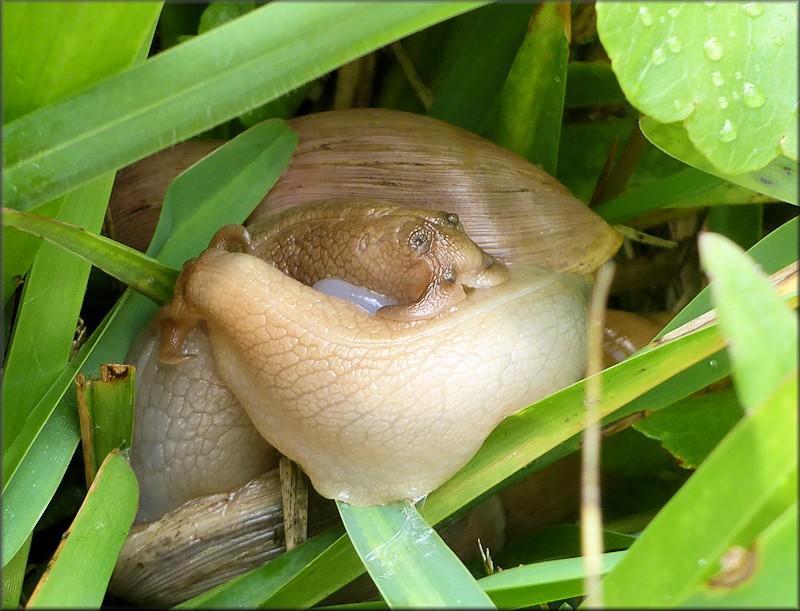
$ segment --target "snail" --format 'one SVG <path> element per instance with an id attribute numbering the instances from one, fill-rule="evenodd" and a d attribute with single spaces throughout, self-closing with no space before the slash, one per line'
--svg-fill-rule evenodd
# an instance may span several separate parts
<path id="1" fill-rule="evenodd" d="M 183 269 L 172 304 L 160 313 L 156 326 L 166 330 L 161 356 L 180 365 L 153 365 L 159 330 L 151 328 L 139 365 L 165 371 L 172 394 L 186 395 L 175 369 L 209 363 L 204 346 L 210 341 L 216 367 L 209 384 L 229 387 L 261 435 L 304 468 L 321 495 L 363 505 L 423 496 L 454 474 L 477 450 L 485 437 L 503 417 L 578 379 L 583 371 L 587 276 L 616 251 L 622 239 L 554 179 L 522 159 L 470 133 L 424 116 L 372 109 L 322 113 L 289 121 L 301 138 L 291 166 L 254 213 L 246 231 L 218 236 L 213 245 Z M 437 211 L 433 234 L 409 241 L 407 222 L 394 220 L 379 235 L 405 227 L 406 243 L 431 256 L 420 265 L 421 272 L 373 316 L 358 307 L 321 292 L 276 268 L 271 257 L 254 256 L 270 242 L 270 228 L 310 213 L 304 204 L 315 210 L 356 210 L 344 229 L 364 228 L 364 207 L 383 212 L 405 206 Z M 143 473 L 141 521 L 153 520 L 165 509 L 174 511 L 150 525 L 141 525 L 129 541 L 186 508 L 191 486 L 154 511 L 145 506 L 197 462 L 196 457 L 178 456 L 180 466 L 161 478 Z M 228 468 L 244 462 L 240 477 L 229 479 L 229 490 L 253 481 L 253 449 L 265 471 L 275 464 L 266 445 L 249 442 L 231 445 L 219 461 Z M 112 585 L 117 592 L 126 589 L 121 567 L 132 567 L 124 548 Z M 205 440 L 205 426 L 188 418 L 179 428 Z M 138 457 L 135 439 L 133 464 L 138 475 L 157 464 Z M 148 423 L 151 434 L 170 430 L 168 413 L 160 426 Z M 432 244 L 450 231 L 449 247 L 436 252 Z M 473 252 L 467 264 L 450 266 L 452 256 Z M 209 500 L 215 495 L 200 489 L 196 495 Z M 393 280 L 397 275 L 390 265 L 384 275 Z M 241 407 L 232 421 L 243 422 Z M 417 222 L 426 215 L 415 210 Z"/>

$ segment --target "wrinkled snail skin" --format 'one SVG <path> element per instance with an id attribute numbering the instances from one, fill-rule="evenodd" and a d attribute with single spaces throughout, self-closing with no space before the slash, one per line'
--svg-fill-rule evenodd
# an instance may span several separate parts
<path id="1" fill-rule="evenodd" d="M 463 300 L 466 296 L 462 287 L 490 287 L 505 281 L 507 277 L 506 267 L 479 248 L 467 235 L 457 215 L 369 201 L 359 202 L 326 201 L 308 204 L 266 218 L 251 225 L 248 230 L 252 237 L 251 254 L 270 262 L 286 274 L 310 286 L 325 278 L 337 278 L 372 290 L 399 304 L 381 308 L 377 315 L 399 320 L 413 320 L 432 316 Z"/>
<path id="2" fill-rule="evenodd" d="M 161 365 L 155 357 L 160 339 L 158 325 L 150 325 L 139 337 L 131 350 L 131 360 L 137 369 L 134 427 L 135 448 L 131 455 L 131 465 L 139 480 L 140 496 L 137 523 L 155 520 L 186 502 L 199 497 L 238 487 L 277 465 L 277 453 L 254 428 L 245 411 L 216 373 L 212 360 L 210 343 L 202 329 L 194 330 L 187 339 L 185 349 L 196 356 L 179 367 Z"/>
<path id="3" fill-rule="evenodd" d="M 433 317 L 406 323 L 369 315 L 355 306 L 310 288 L 253 255 L 209 249 L 184 269 L 175 299 L 206 325 L 219 375 L 239 399 L 256 427 L 269 443 L 302 466 L 319 494 L 361 506 L 423 496 L 448 479 L 474 455 L 487 435 L 505 416 L 576 380 L 584 368 L 587 284 L 582 278 L 527 265 L 511 266 L 509 280 L 488 290 L 473 290 L 464 301 Z"/>

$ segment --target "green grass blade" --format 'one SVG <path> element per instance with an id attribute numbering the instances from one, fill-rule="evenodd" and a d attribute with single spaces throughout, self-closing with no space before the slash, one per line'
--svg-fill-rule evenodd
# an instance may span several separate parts
<path id="1" fill-rule="evenodd" d="M 648 212 L 664 208 L 681 208 L 685 202 L 693 207 L 698 205 L 697 197 L 711 192 L 724 184 L 724 180 L 693 168 L 688 168 L 657 181 L 627 192 L 607 202 L 598 205 L 594 210 L 609 223 L 620 223 Z"/>
<path id="2" fill-rule="evenodd" d="M 265 103 L 353 59 L 411 33 L 480 5 L 476 3 L 401 2 L 359 3 L 274 2 L 176 46 L 119 75 L 107 79 L 76 96 L 20 118 L 5 127 L 3 199 L 8 207 L 29 207 L 52 198 L 109 171 L 113 171 Z"/>
<path id="3" fill-rule="evenodd" d="M 188 259 L 198 254 L 198 244 L 206 246 L 219 227 L 227 223 L 242 223 L 255 206 L 251 203 L 260 201 L 288 165 L 298 142 L 297 136 L 284 121 L 273 120 L 256 125 L 240 135 L 228 144 L 219 148 L 175 178 L 166 191 L 161 215 L 152 240 L 147 252 L 166 264 L 179 267 Z"/>
<path id="4" fill-rule="evenodd" d="M 35 3 L 12 3 L 3 7 L 2 37 L 3 50 L 2 57 L 4 76 L 14 76 L 3 80 L 3 120 L 4 124 L 57 100 L 63 99 L 101 79 L 124 70 L 149 49 L 152 36 L 163 2 L 141 2 L 131 3 L 97 2 Z M 59 49 L 56 59 L 54 49 Z"/>
<path id="5" fill-rule="evenodd" d="M 505 569 L 501 572 L 480 579 L 478 583 L 496 605 L 501 608 L 523 608 L 583 595 L 585 591 L 583 582 L 584 574 L 583 559 L 578 557 L 555 560 Z M 602 571 L 604 575 L 614 568 L 625 555 L 624 551 L 602 554 Z"/>
<path id="6" fill-rule="evenodd" d="M 138 485 L 135 475 L 125 458 L 116 451 L 104 461 L 77 515 L 43 577 L 28 602 L 28 608 L 59 607 L 100 607 L 117 557 L 135 516 L 138 500 Z"/>
<path id="7" fill-rule="evenodd" d="M 71 385 L 75 377 L 106 331 L 117 313 L 116 309 L 109 314 L 81 348 L 76 355 L 41 397 L 26 417 L 20 430 L 11 443 L 4 447 L 2 471 L 3 475 L 3 494 L 5 495 L 16 473 L 25 458 L 32 449 L 38 436 Z M 10 527 L 7 522 L 5 528 Z"/>
<path id="8" fill-rule="evenodd" d="M 20 597 L 28 563 L 28 557 L 32 536 L 29 536 L 14 556 L 7 561 L 3 567 L 2 583 L 2 607 L 7 609 L 20 607 Z"/>
<path id="9" fill-rule="evenodd" d="M 127 284 L 149 298 L 158 303 L 163 304 L 171 298 L 174 282 L 179 272 L 132 248 L 105 237 L 68 223 L 3 208 L 3 224 L 40 237 L 80 257 Z"/>
<path id="10" fill-rule="evenodd" d="M 496 98 L 502 87 L 524 35 L 534 7 L 529 4 L 507 4 L 493 3 L 463 18 L 457 26 L 457 32 L 451 34 L 451 40 L 458 41 L 448 47 L 449 54 L 443 61 L 449 65 L 437 88 L 436 96 L 428 112 L 432 116 L 480 134 L 484 132 L 490 121 Z"/>
<path id="11" fill-rule="evenodd" d="M 751 542 L 740 534 L 765 508 L 775 493 L 797 474 L 797 376 L 795 372 L 750 416 L 741 421 L 649 525 L 616 568 L 604 580 L 604 603 L 609 606 L 668 606 L 678 604 L 720 570 L 720 558 L 733 545 L 748 546 Z M 766 606 L 788 605 L 791 601 L 768 596 L 759 603 Z"/>
<path id="12" fill-rule="evenodd" d="M 64 475 L 80 439 L 77 407 L 74 400 L 59 403 L 31 445 L 27 454 L 3 492 L 2 558 L 5 563 L 16 554 L 28 538 L 47 507 Z"/>
<path id="13" fill-rule="evenodd" d="M 798 218 L 794 218 L 764 237 L 747 252 L 765 273 L 772 274 L 782 269 L 797 259 L 797 246 L 799 238 L 800 222 Z M 706 312 L 712 308 L 710 288 L 706 286 L 658 335 L 664 335 Z"/>
<path id="14" fill-rule="evenodd" d="M 62 371 L 69 359 L 90 268 L 87 262 L 51 244 L 42 244 L 25 280 L 8 350 L 2 391 L 3 415 L 3 443 L 5 448 L 13 440 L 31 408 Z M 91 232 L 98 232 L 101 227 L 112 182 L 112 178 L 102 178 L 69 194 L 59 213 L 59 219 L 85 227 Z"/>
<path id="15" fill-rule="evenodd" d="M 112 365 L 101 367 L 101 375 L 99 379 L 78 379 L 77 386 L 82 445 L 87 486 L 93 481 L 100 466 L 108 455 L 115 450 L 125 453 L 129 452 L 132 444 L 135 397 L 134 393 L 136 372 L 133 366 Z"/>
<path id="16" fill-rule="evenodd" d="M 178 605 L 177 608 L 256 608 L 264 599 L 266 593 L 279 591 L 298 571 L 311 567 L 318 557 L 338 541 L 348 541 L 347 537 L 343 535 L 341 527 L 334 527 L 308 540 L 300 546 L 276 558 L 263 567 L 248 572 Z"/>
<path id="17" fill-rule="evenodd" d="M 499 97 L 499 107 L 488 135 L 493 141 L 527 159 L 555 176 L 563 112 L 569 53 L 568 35 L 570 24 L 569 4 L 542 3 L 535 10 L 526 33 Z"/>
<path id="18" fill-rule="evenodd" d="M 466 568 L 439 536 L 425 521 L 412 503 L 405 501 L 370 507 L 355 507 L 337 500 L 337 506 L 354 547 L 384 599 L 391 608 L 424 607 L 429 608 L 446 607 L 493 608 L 492 603 Z"/>
<path id="19" fill-rule="evenodd" d="M 713 299 L 717 306 L 720 327 L 728 339 L 736 390 L 745 409 L 752 410 L 763 401 L 786 376 L 797 369 L 798 333 L 797 316 L 783 301 L 764 274 L 741 249 L 725 237 L 711 233 L 703 233 L 699 239 L 701 263 L 711 279 L 710 288 Z"/>

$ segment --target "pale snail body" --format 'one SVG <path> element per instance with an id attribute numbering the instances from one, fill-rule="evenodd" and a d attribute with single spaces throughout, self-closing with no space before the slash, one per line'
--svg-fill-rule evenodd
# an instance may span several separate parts
<path id="1" fill-rule="evenodd" d="M 491 289 L 477 290 L 448 312 L 410 323 L 371 317 L 356 307 L 307 287 L 253 256 L 210 249 L 194 262 L 182 288 L 182 300 L 196 311 L 207 327 L 218 371 L 245 408 L 257 429 L 272 445 L 302 466 L 319 494 L 361 506 L 423 496 L 448 479 L 474 455 L 487 435 L 505 416 L 576 380 L 584 368 L 586 284 L 579 278 L 531 266 L 513 266 L 510 280 Z"/>
<path id="2" fill-rule="evenodd" d="M 404 323 L 373 317 L 286 277 L 268 271 L 264 277 L 259 262 L 228 252 L 206 258 L 202 275 L 232 282 L 233 274 L 255 266 L 259 275 L 247 279 L 298 299 L 324 303 L 325 309 L 347 315 L 333 323 L 367 319 L 375 334 L 396 333 L 390 325 L 426 326 L 430 345 L 418 340 L 419 351 L 411 349 L 407 361 L 418 365 L 425 350 L 450 342 L 461 350 L 443 350 L 429 361 L 441 375 L 424 394 L 435 397 L 437 410 L 475 397 L 444 399 L 450 390 L 458 392 L 463 379 L 444 372 L 463 359 L 472 377 L 486 370 L 484 402 L 490 405 L 498 397 L 493 393 L 507 386 L 512 402 L 486 419 L 484 437 L 502 417 L 579 378 L 584 364 L 582 350 L 586 284 L 579 278 L 534 268 L 525 271 L 519 262 L 535 262 L 559 270 L 589 273 L 616 250 L 621 238 L 555 180 L 522 159 L 470 133 L 429 118 L 392 111 L 356 110 L 307 116 L 289 122 L 300 133 L 300 145 L 291 166 L 253 217 L 318 199 L 389 199 L 393 202 L 457 212 L 468 234 L 485 250 L 511 265 L 512 279 L 493 288 L 474 290 L 469 297 L 485 294 L 478 302 L 467 301 L 435 319 Z M 220 347 L 228 377 L 237 377 L 250 366 L 240 354 L 255 347 L 232 345 L 225 327 L 235 322 L 207 313 L 212 338 Z M 126 544 L 119 567 L 148 566 L 151 575 L 164 574 L 168 567 L 159 566 L 160 538 L 144 546 L 138 536 L 151 537 L 140 529 Z M 537 337 L 537 364 L 524 373 L 502 366 L 503 360 L 517 361 L 520 352 L 496 353 L 497 345 L 509 346 L 536 331 L 537 326 L 545 332 Z M 477 446 L 454 457 L 451 465 L 404 489 L 403 495 L 417 496 L 466 460 L 481 442 L 469 441 Z M 226 464 L 252 465 L 247 444 L 231 447 Z M 374 395 L 381 398 L 400 383 L 401 376 L 388 383 L 380 375 L 372 381 Z M 168 476 L 160 485 L 142 489 L 142 505 L 170 485 Z M 495 333 L 496 315 L 504 309 L 511 322 L 508 333 Z M 258 395 L 265 389 L 244 376 L 235 384 Z M 191 467 L 194 459 L 187 457 L 169 476 L 178 478 Z M 118 592 L 129 590 L 129 575 L 114 574 Z M 355 358 L 352 352 L 324 354 L 326 360 Z M 179 374 L 166 372 L 165 386 L 178 384 Z M 465 352 L 470 335 L 475 336 L 481 334 L 473 352 Z M 303 393 L 306 404 L 321 390 L 318 386 Z M 224 292 L 247 288 L 222 284 L 214 290 Z M 537 379 L 538 389 L 520 388 L 532 377 Z M 270 313 L 292 319 L 298 310 Z M 272 428 L 271 416 L 264 416 L 260 428 Z M 460 325 L 440 322 L 452 313 Z M 379 360 L 380 367 L 389 367 L 396 358 Z M 521 306 L 527 302 L 532 318 L 527 320 Z M 212 502 L 196 511 L 218 511 Z M 486 361 L 494 357 L 501 365 L 485 367 Z M 474 428 L 473 415 L 459 416 Z M 201 551 L 199 556 L 186 562 L 207 562 Z M 200 426 L 194 433 L 202 438 L 206 431 Z M 252 564 L 240 564 L 240 571 L 256 565 Z M 169 525 L 172 513 L 160 521 Z M 130 561 L 130 554 L 139 554 L 139 560 Z M 304 426 L 300 417 L 292 427 Z M 231 479 L 229 489 L 241 484 Z M 336 495 L 334 483 L 328 493 Z M 416 430 L 426 428 L 422 420 Z M 496 295 L 494 312 L 491 295 Z"/>

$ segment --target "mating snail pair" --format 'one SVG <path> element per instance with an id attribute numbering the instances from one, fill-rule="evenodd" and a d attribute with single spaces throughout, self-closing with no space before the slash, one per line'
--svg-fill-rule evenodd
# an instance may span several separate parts
<path id="1" fill-rule="evenodd" d="M 300 117 L 289 122 L 301 139 L 291 166 L 255 212 L 247 229 L 225 229 L 209 249 L 184 267 L 174 297 L 136 357 L 140 370 L 132 465 L 140 478 L 142 505 L 138 518 L 150 521 L 190 500 L 245 485 L 275 464 L 275 453 L 261 438 L 301 465 L 320 494 L 362 506 L 424 496 L 459 471 L 502 418 L 577 380 L 584 371 L 588 275 L 615 252 L 622 238 L 555 180 L 526 161 L 477 136 L 430 118 L 393 111 L 353 110 Z M 374 314 L 309 286 L 329 276 L 364 285 L 391 300 Z M 125 591 L 126 553 L 124 549 L 111 587 Z M 181 364 L 184 354 L 199 355 Z M 202 476 L 191 472 L 202 464 Z"/>

